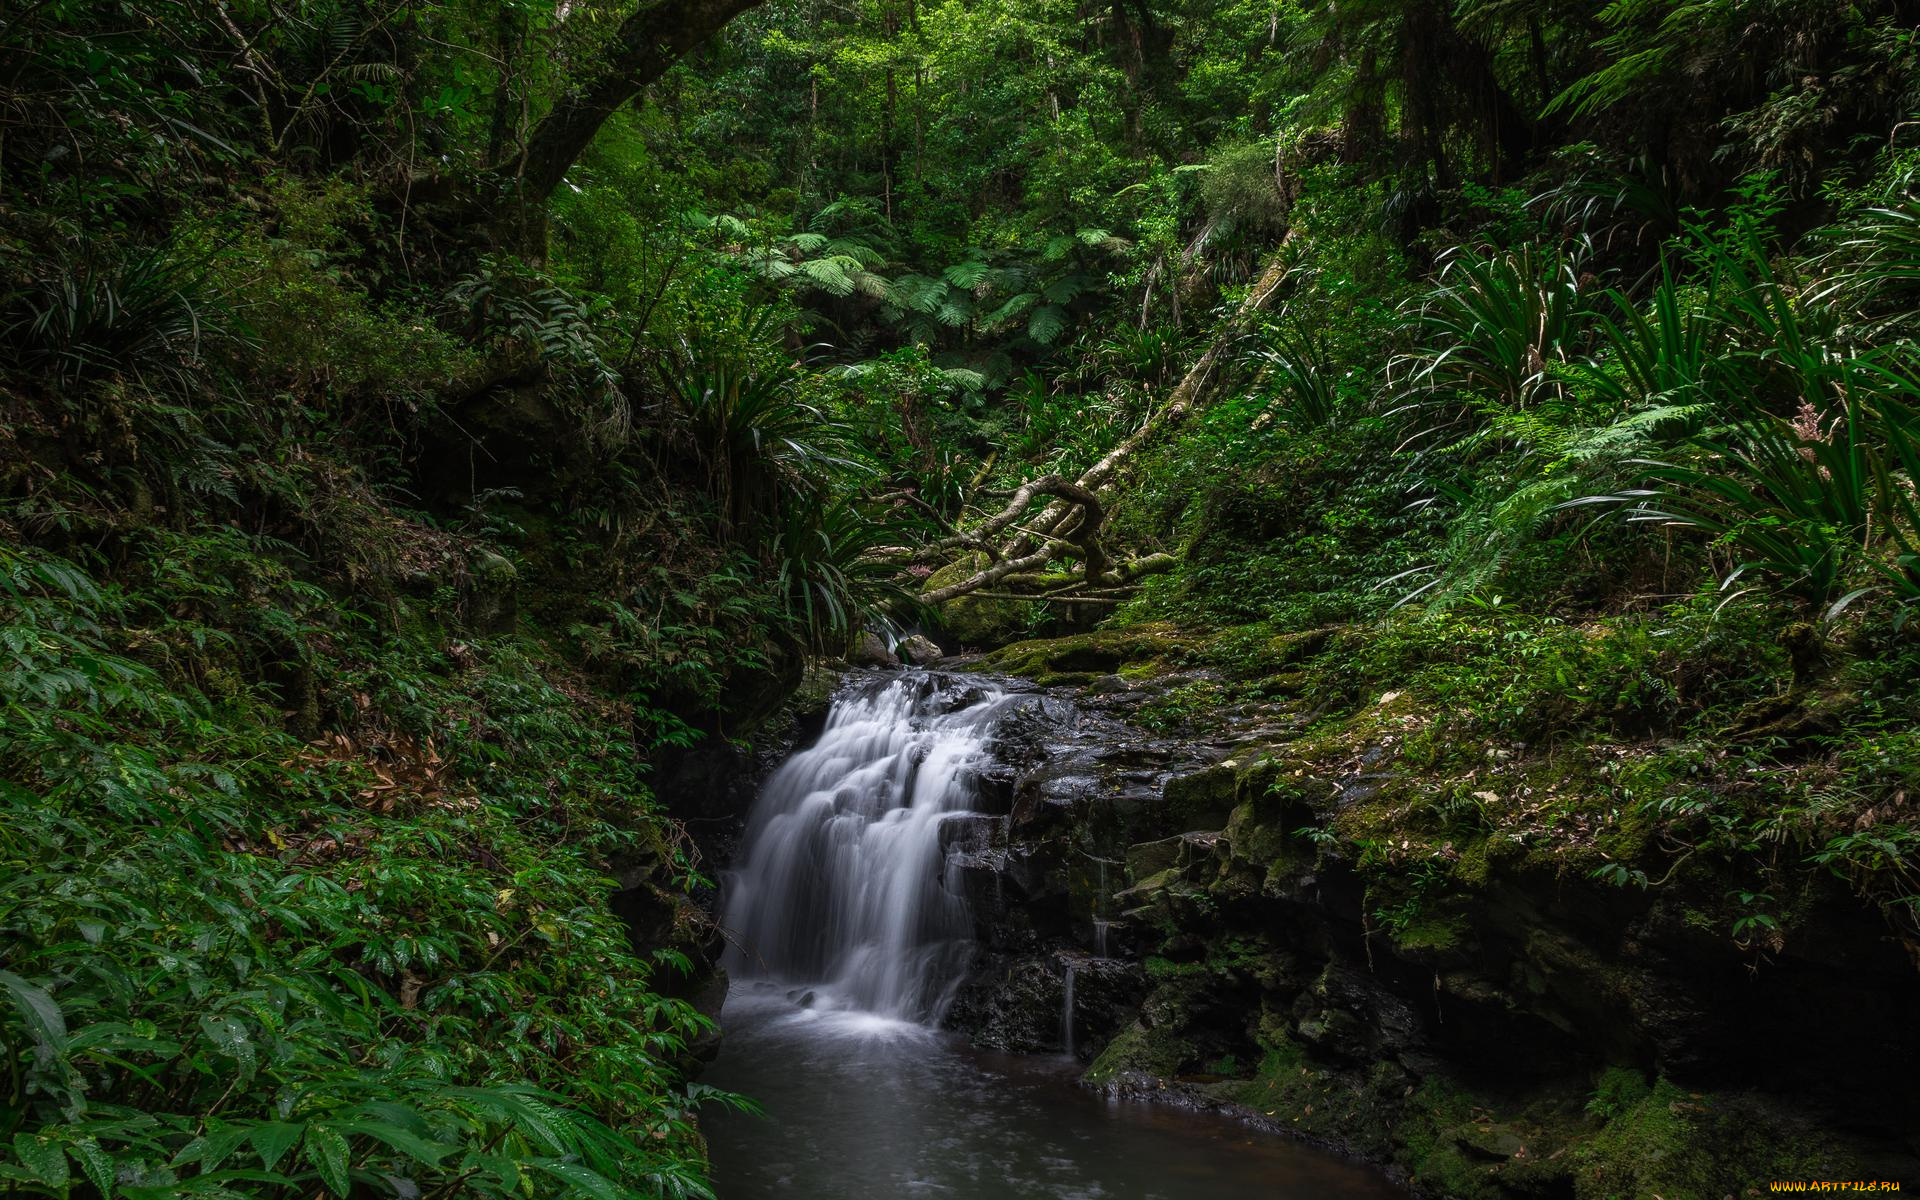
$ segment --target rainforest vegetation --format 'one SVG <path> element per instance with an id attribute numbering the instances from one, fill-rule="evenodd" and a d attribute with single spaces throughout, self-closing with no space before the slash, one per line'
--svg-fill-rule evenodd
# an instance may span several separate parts
<path id="1" fill-rule="evenodd" d="M 954 650 L 1070 633 L 1137 634 L 1210 673 L 1161 703 L 1170 726 L 1285 693 L 1331 722 L 1408 692 L 1446 712 L 1421 752 L 1467 781 L 1499 744 L 1552 753 L 1589 785 L 1513 815 L 1470 782 L 1327 838 L 1374 870 L 1376 920 L 1405 933 L 1484 863 L 1457 850 L 1507 835 L 1610 887 L 1654 891 L 1706 865 L 1730 882 L 1700 919 L 1761 970 L 1790 938 L 1804 881 L 1838 876 L 1883 934 L 1920 947 L 1920 357 L 1920 9 L 1897 0 L 12 0 L 0 13 L 0 1169 L 8 1196 L 705 1196 L 700 1106 L 742 1102 L 700 1087 L 689 1068 L 714 1025 L 690 1000 L 713 874 L 649 780 L 688 746 L 750 738 L 812 663 L 842 656 L 864 631 L 925 628 Z"/>

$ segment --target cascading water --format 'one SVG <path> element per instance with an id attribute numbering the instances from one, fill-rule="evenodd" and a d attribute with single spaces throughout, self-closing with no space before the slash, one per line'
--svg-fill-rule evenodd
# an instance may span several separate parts
<path id="1" fill-rule="evenodd" d="M 1065 965 L 1063 986 L 1062 1027 L 1063 1053 L 1070 1058 L 1075 1055 L 1074 1036 L 1074 997 L 1075 965 L 1069 960 Z"/>
<path id="2" fill-rule="evenodd" d="M 1019 699 L 990 683 L 912 671 L 853 690 L 836 701 L 817 743 L 795 754 L 767 780 L 751 810 L 738 867 L 730 874 L 724 921 L 734 937 L 726 965 L 738 978 L 771 980 L 813 990 L 816 1002 L 913 1022 L 937 1022 L 961 979 L 972 925 L 957 873 L 944 862 L 941 824 L 972 809 L 993 725 Z"/>
<path id="3" fill-rule="evenodd" d="M 718 1194 L 731 1200 L 805 1200 L 937 1196 L 947 1200 L 1047 1200 L 1096 1196 L 1125 1200 L 1390 1200 L 1399 1192 L 1353 1184 L 1359 1170 L 1286 1142 L 1247 1147 L 1196 1116 L 1122 1101 L 1097 1101 L 1074 1085 L 1078 1061 L 975 1054 L 935 1028 L 968 963 L 972 923 L 961 884 L 985 885 L 973 872 L 994 861 L 989 818 L 975 820 L 997 724 L 1042 698 L 962 676 L 912 671 L 859 681 L 835 703 L 822 736 L 771 775 L 752 808 L 742 852 L 725 883 L 731 989 L 722 1018 L 726 1037 L 706 1080 L 762 1102 L 764 1116 L 718 1110 L 701 1120 L 710 1140 Z M 1074 989 L 1089 960 L 1073 951 L 1063 958 L 1062 1037 L 1070 1045 L 1087 1033 L 1075 1010 Z"/>

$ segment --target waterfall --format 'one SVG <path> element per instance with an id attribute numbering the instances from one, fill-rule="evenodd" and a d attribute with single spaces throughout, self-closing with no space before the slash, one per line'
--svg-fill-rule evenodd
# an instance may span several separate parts
<path id="1" fill-rule="evenodd" d="M 937 1022 L 959 982 L 969 953 L 971 919 L 957 870 L 948 865 L 942 843 L 942 823 L 971 809 L 993 725 L 1018 698 L 987 682 L 925 672 L 907 672 L 863 685 L 837 699 L 817 743 L 796 753 L 767 780 L 751 810 L 737 868 L 728 875 L 724 919 L 734 938 L 725 963 L 738 978 L 774 981 L 812 989 L 817 1003 L 915 1022 Z"/>
<path id="2" fill-rule="evenodd" d="M 1071 1058 L 1075 1053 L 1073 1033 L 1074 1009 L 1075 969 L 1072 960 L 1065 962 L 1065 970 L 1063 988 L 1062 1036 L 1064 1053 Z"/>

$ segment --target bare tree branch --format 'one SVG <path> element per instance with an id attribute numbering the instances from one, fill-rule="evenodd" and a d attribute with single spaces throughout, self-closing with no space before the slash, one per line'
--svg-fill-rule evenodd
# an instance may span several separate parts
<path id="1" fill-rule="evenodd" d="M 1100 500 L 1091 490 L 1054 473 L 1024 483 L 1014 494 L 1008 505 L 963 540 L 950 539 L 944 544 L 968 544 L 984 549 L 991 559 L 988 566 L 966 580 L 926 593 L 922 598 L 929 603 L 938 603 L 997 581 L 1030 565 L 1039 565 L 1051 560 L 1055 553 L 1053 547 L 1012 559 L 994 552 L 990 541 L 1021 517 L 1037 497 L 1047 494 L 1076 507 L 1081 515 L 1079 523 L 1066 532 L 1066 539 L 1082 553 L 1088 586 L 1097 586 L 1106 569 L 1106 557 L 1097 540 L 1106 515 Z"/>

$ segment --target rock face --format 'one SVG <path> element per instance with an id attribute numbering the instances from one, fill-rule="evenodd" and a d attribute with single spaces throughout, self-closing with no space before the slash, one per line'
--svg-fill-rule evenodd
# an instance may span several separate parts
<path id="1" fill-rule="evenodd" d="M 519 572 L 512 562 L 497 553 L 484 550 L 475 553 L 469 564 L 469 572 L 462 589 L 463 615 L 467 626 L 481 635 L 495 635 L 511 631 L 517 621 L 519 609 Z"/>
<path id="2" fill-rule="evenodd" d="M 1920 976 L 1882 924 L 1836 885 L 1798 898 L 1803 932 L 1785 953 L 1745 953 L 1699 919 L 1697 905 L 1719 897 L 1618 887 L 1491 853 L 1480 886 L 1393 909 L 1326 833 L 1332 814 L 1391 783 L 1389 755 L 1361 745 L 1334 778 L 1297 771 L 1283 748 L 1146 733 L 1132 718 L 1166 689 L 1097 673 L 1113 664 L 1088 658 L 1084 674 L 1041 692 L 1030 719 L 1003 733 L 986 816 L 954 824 L 944 844 L 973 905 L 977 940 L 974 967 L 947 1019 L 977 1043 L 1016 1051 L 1073 1052 L 1090 1062 L 1089 1084 L 1220 1107 L 1399 1166 L 1421 1190 L 1476 1198 L 1737 1195 L 1761 1178 L 1920 1178 L 1912 1065 L 1920 1060 Z M 1258 712 L 1248 721 L 1266 737 L 1275 727 Z"/>
<path id="3" fill-rule="evenodd" d="M 1302 733 L 1306 722 L 1264 701 L 1238 709 L 1203 735 L 1166 716 L 1205 692 L 1204 672 L 1135 673 L 1124 647 L 1064 642 L 1019 652 L 1030 702 L 995 731 L 994 763 L 977 782 L 977 812 L 940 827 L 949 885 L 964 889 L 975 924 L 972 969 L 947 1012 L 948 1024 L 982 1046 L 1079 1056 L 1089 1086 L 1219 1108 L 1395 1166 L 1423 1193 L 1479 1199 L 1744 1196 L 1763 1179 L 1920 1179 L 1920 1095 L 1907 1076 L 1920 1057 L 1920 976 L 1881 918 L 1824 875 L 1790 898 L 1796 934 L 1782 944 L 1739 946 L 1708 913 L 1726 902 L 1726 878 L 1700 867 L 1645 889 L 1611 884 L 1495 836 L 1456 854 L 1473 868 L 1440 880 L 1403 858 L 1391 823 L 1354 832 L 1354 814 L 1392 811 L 1407 787 L 1434 785 L 1390 743 L 1412 718 L 1386 693 L 1328 749 Z M 713 779 L 691 767 L 662 779 L 662 795 L 691 812 Z M 792 736 L 804 741 L 825 702 L 824 690 L 794 715 Z M 635 928 L 658 925 L 642 891 L 622 895 Z M 1135 633 L 1163 657 L 1182 650 L 1163 633 Z M 720 806 L 744 813 L 747 789 L 734 788 Z M 711 862 L 727 855 L 718 839 L 702 842 Z"/>
<path id="4" fill-rule="evenodd" d="M 1086 1060 L 1130 1022 L 1149 988 L 1132 928 L 1114 899 L 1128 886 L 1123 851 L 1134 829 L 1172 827 L 1184 819 L 1163 800 L 1168 784 L 1217 757 L 1217 752 L 1150 735 L 1120 720 L 1123 687 L 1104 696 L 1041 691 L 1026 721 L 1002 731 L 996 749 L 1002 773 L 987 790 L 996 810 L 974 821 L 953 823 L 948 863 L 960 867 L 976 922 L 976 956 L 971 973 L 948 1016 L 948 1023 L 982 1045 L 1032 1053 L 1071 1050 Z M 1066 1005 L 1069 974 L 1073 982 L 1072 1006 Z"/>

